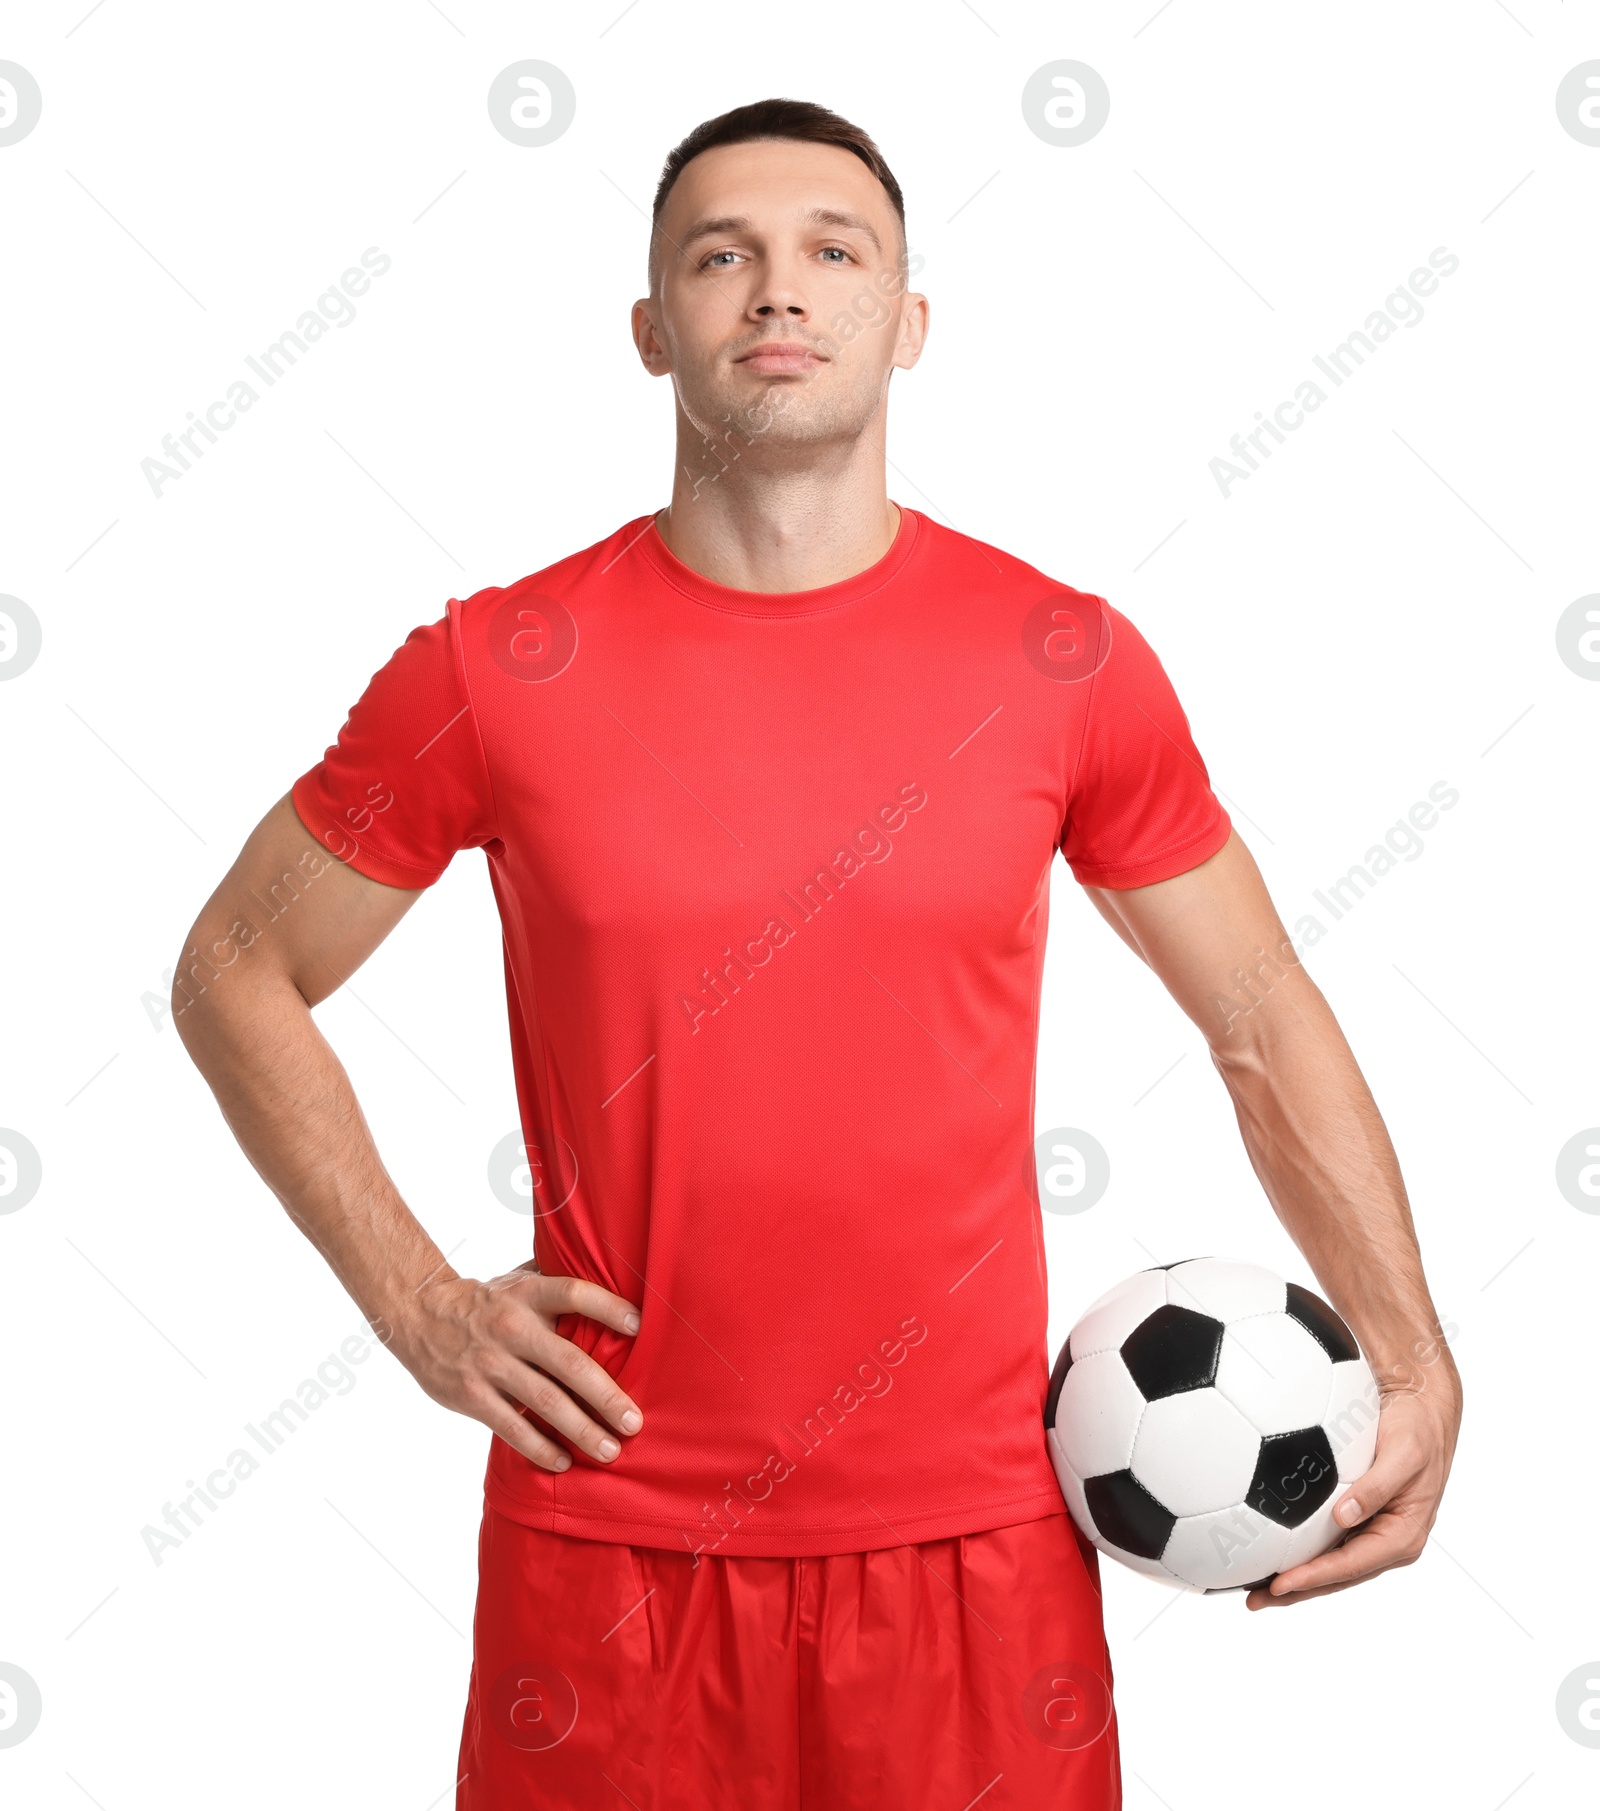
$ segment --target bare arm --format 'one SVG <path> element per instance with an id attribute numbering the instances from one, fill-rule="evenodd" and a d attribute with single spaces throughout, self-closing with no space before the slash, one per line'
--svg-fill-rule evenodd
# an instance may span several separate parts
<path id="1" fill-rule="evenodd" d="M 246 1155 L 344 1285 L 381 1338 L 435 1400 L 485 1423 L 532 1461 L 555 1471 L 571 1465 L 570 1455 L 519 1411 L 522 1404 L 595 1459 L 613 1459 L 619 1444 L 578 1405 L 580 1396 L 624 1434 L 636 1431 L 638 1410 L 599 1364 L 553 1330 L 560 1313 L 578 1312 L 626 1334 L 638 1330 L 637 1309 L 590 1280 L 541 1276 L 530 1263 L 487 1283 L 458 1276 L 404 1202 L 380 1159 L 345 1070 L 313 1022 L 312 1009 L 360 966 L 420 896 L 369 880 L 330 855 L 305 828 L 286 797 L 264 817 L 193 926 L 174 974 L 173 1021 Z"/>
<path id="2" fill-rule="evenodd" d="M 1335 1512 L 1342 1524 L 1365 1524 L 1334 1551 L 1291 1569 L 1248 1598 L 1251 1608 L 1323 1594 L 1417 1558 L 1427 1538 L 1452 1461 L 1461 1409 L 1460 1382 L 1429 1293 L 1398 1162 L 1374 1100 L 1327 1002 L 1298 961 L 1253 859 L 1236 833 L 1215 857 L 1171 880 L 1129 890 L 1086 889 L 1104 917 L 1155 972 L 1204 1035 L 1234 1107 L 1249 1158 L 1277 1214 L 1364 1349 L 1382 1390 L 1377 1454 L 1370 1472 L 1353 1484 Z"/>

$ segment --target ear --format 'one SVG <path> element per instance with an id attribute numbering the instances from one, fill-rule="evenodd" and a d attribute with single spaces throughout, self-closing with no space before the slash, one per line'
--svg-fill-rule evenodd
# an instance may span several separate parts
<path id="1" fill-rule="evenodd" d="M 670 363 L 659 325 L 659 303 L 655 298 L 647 297 L 636 301 L 632 307 L 631 330 L 642 364 L 652 376 L 666 376 L 670 370 Z"/>
<path id="2" fill-rule="evenodd" d="M 918 361 L 925 345 L 930 325 L 930 308 L 927 296 L 909 291 L 904 298 L 896 352 L 893 363 L 896 368 L 911 369 Z"/>

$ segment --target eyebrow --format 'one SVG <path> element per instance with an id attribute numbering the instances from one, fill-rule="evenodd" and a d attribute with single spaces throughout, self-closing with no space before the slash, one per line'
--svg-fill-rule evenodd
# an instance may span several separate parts
<path id="1" fill-rule="evenodd" d="M 827 226 L 859 232 L 881 253 L 881 242 L 875 230 L 865 218 L 852 212 L 826 207 L 815 207 L 802 216 L 802 224 L 810 226 Z M 747 216 L 724 215 L 704 218 L 693 223 L 683 236 L 680 249 L 708 236 L 748 232 L 753 224 Z"/>

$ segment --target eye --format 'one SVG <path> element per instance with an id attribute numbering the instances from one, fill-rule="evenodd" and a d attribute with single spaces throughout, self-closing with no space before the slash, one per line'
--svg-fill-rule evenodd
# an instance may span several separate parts
<path id="1" fill-rule="evenodd" d="M 821 255 L 826 261 L 841 262 L 850 262 L 851 255 L 846 248 L 838 246 L 829 246 L 822 249 Z"/>
<path id="2" fill-rule="evenodd" d="M 732 261 L 741 255 L 737 251 L 731 250 L 723 250 L 712 253 L 705 259 L 702 268 L 726 268 L 729 266 L 723 260 Z"/>

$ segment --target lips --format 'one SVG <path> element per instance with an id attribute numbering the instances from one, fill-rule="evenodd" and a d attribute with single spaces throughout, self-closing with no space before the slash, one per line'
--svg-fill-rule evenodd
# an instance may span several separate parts
<path id="1" fill-rule="evenodd" d="M 745 368 L 765 374 L 798 373 L 812 370 L 825 361 L 808 347 L 796 342 L 771 342 L 760 346 L 734 361 Z"/>

